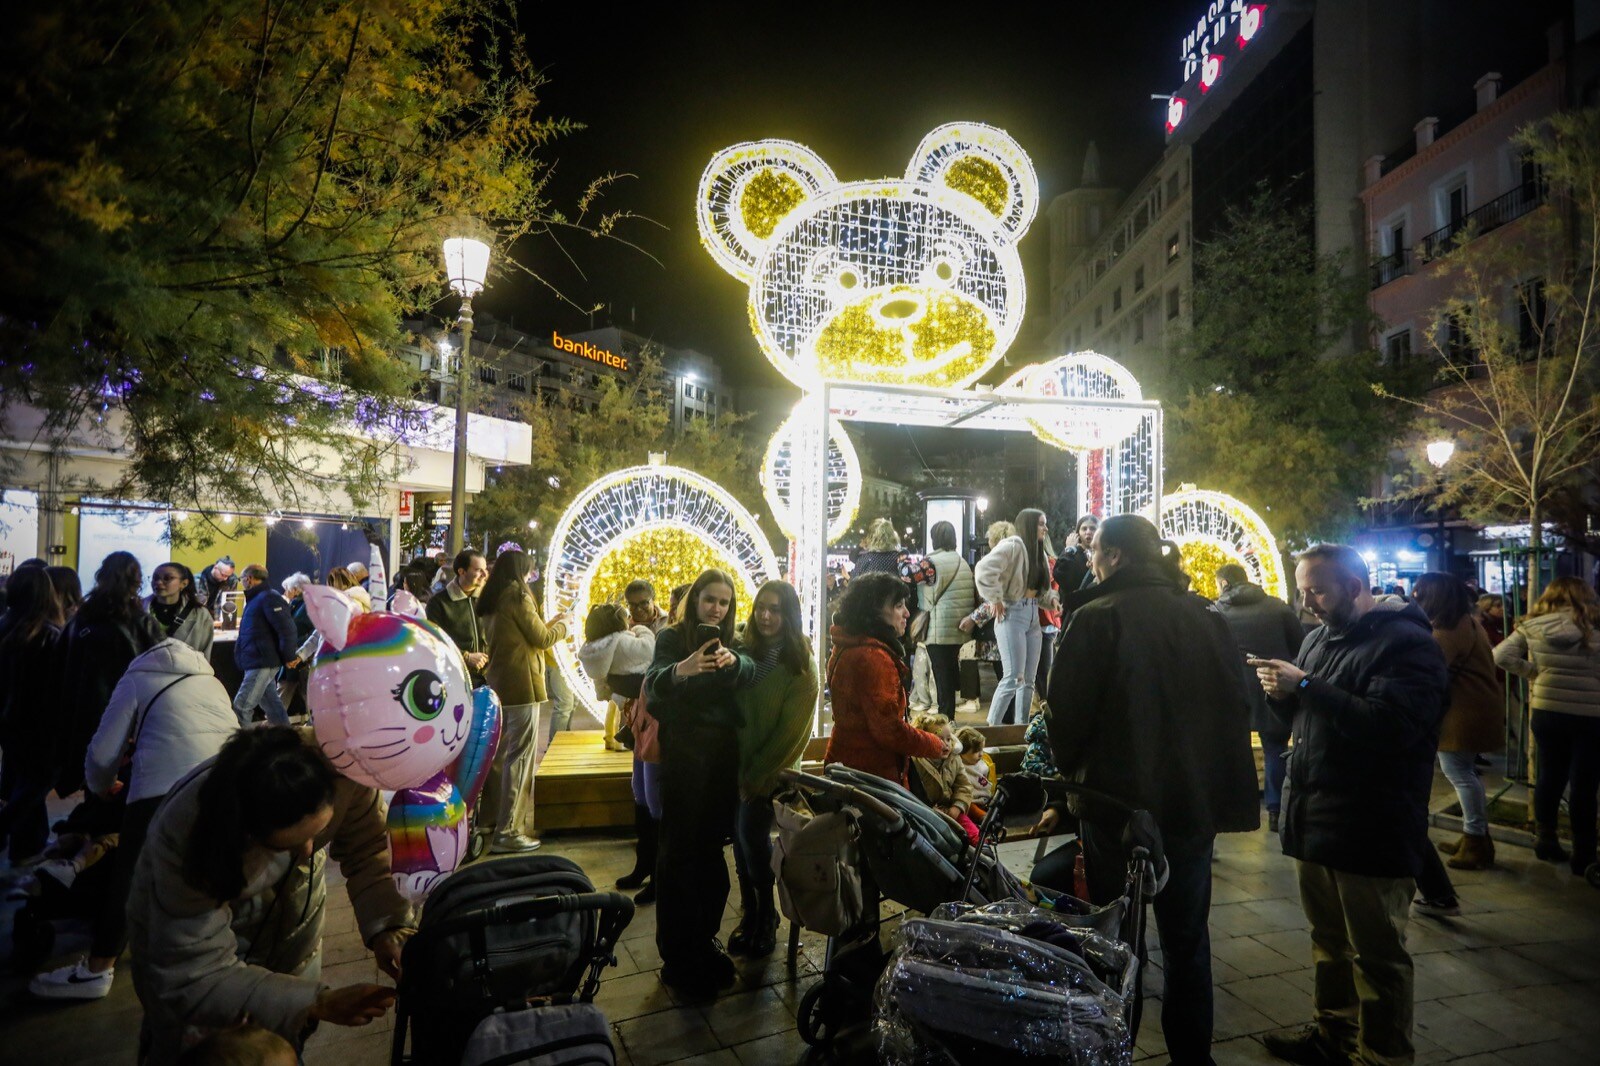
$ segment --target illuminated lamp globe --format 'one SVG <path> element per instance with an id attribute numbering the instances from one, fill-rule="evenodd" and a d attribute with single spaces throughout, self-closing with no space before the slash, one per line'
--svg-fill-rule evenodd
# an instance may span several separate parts
<path id="1" fill-rule="evenodd" d="M 1442 469 L 1451 459 L 1455 450 L 1455 444 L 1447 439 L 1430 442 L 1426 446 L 1426 452 L 1429 462 L 1437 469 Z"/>
<path id="2" fill-rule="evenodd" d="M 443 251 L 446 274 L 452 289 L 460 297 L 469 299 L 484 289 L 490 257 L 490 245 L 476 239 L 464 237 L 454 237 L 443 241 Z"/>

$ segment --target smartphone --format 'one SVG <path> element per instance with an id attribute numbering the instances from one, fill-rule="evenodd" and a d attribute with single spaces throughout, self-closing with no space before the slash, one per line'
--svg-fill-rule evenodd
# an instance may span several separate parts
<path id="1" fill-rule="evenodd" d="M 696 644 L 702 646 L 708 641 L 716 640 L 718 644 L 710 650 L 715 651 L 720 648 L 721 629 L 719 626 L 705 623 L 699 623 L 696 628 Z"/>

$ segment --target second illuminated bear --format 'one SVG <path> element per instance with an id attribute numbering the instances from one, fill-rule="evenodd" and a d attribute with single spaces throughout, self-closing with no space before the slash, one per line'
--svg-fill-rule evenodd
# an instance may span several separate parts
<path id="1" fill-rule="evenodd" d="M 841 183 L 812 151 L 789 141 L 767 140 L 728 148 L 711 160 L 700 185 L 698 213 L 701 237 L 723 267 L 749 284 L 751 323 L 768 359 L 793 382 L 804 388 L 820 380 L 959 388 L 975 380 L 1002 356 L 1017 332 L 1025 307 L 1024 278 L 1016 247 L 1037 211 L 1037 187 L 1029 159 L 1006 133 L 984 125 L 958 122 L 935 129 L 917 148 L 903 178 Z"/>

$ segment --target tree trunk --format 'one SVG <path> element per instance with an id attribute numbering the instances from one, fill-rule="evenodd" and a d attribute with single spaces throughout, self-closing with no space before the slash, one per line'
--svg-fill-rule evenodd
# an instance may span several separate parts
<path id="1" fill-rule="evenodd" d="M 1528 568 L 1526 582 L 1526 598 L 1520 617 L 1525 617 L 1536 601 L 1540 591 L 1543 540 L 1541 508 L 1536 500 L 1530 508 L 1530 522 Z M 1528 789 L 1528 822 L 1532 825 L 1535 798 L 1537 757 L 1535 740 L 1531 728 L 1531 714 L 1523 721 L 1524 743 Z M 1531 695 L 1531 684 L 1524 687 Z"/>

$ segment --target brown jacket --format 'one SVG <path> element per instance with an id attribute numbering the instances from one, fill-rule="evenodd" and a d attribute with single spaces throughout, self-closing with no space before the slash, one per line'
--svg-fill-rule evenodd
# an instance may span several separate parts
<path id="1" fill-rule="evenodd" d="M 1432 632 L 1447 661 L 1450 679 L 1448 709 L 1442 721 L 1438 746 L 1440 751 L 1484 753 L 1502 750 L 1505 739 L 1504 693 L 1496 674 L 1491 645 L 1483 626 L 1469 614 L 1450 630 L 1434 628 Z"/>
<path id="2" fill-rule="evenodd" d="M 486 679 L 505 707 L 541 703 L 547 699 L 545 673 L 547 664 L 551 662 L 549 649 L 567 636 L 565 624 L 546 625 L 532 595 L 512 588 L 503 592 L 488 619 L 488 646 L 489 662 L 485 672 Z"/>
<path id="3" fill-rule="evenodd" d="M 964 812 L 968 810 L 974 798 L 972 780 L 966 772 L 959 753 L 953 753 L 941 759 L 917 757 L 911 760 L 923 787 L 923 794 L 930 805 L 941 808 L 955 806 Z"/>

